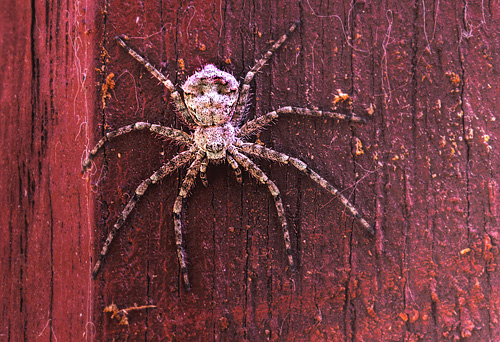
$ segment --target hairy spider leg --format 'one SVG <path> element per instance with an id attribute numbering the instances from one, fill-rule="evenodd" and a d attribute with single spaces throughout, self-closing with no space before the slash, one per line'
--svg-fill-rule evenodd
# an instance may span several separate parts
<path id="1" fill-rule="evenodd" d="M 174 203 L 173 209 L 173 213 L 175 236 L 177 255 L 181 270 L 181 272 L 185 286 L 188 291 L 190 290 L 190 284 L 188 274 L 186 259 L 186 253 L 183 244 L 182 230 L 181 213 L 184 199 L 188 196 L 189 191 L 193 188 L 196 177 L 199 172 L 202 161 L 205 157 L 205 153 L 201 151 L 198 151 L 195 159 L 189 167 L 182 183 L 177 197 Z"/>
<path id="2" fill-rule="evenodd" d="M 156 183 L 169 174 L 188 163 L 193 158 L 196 152 L 189 150 L 180 153 L 164 164 L 148 178 L 141 182 L 141 183 L 135 190 L 134 194 L 125 207 L 109 233 L 107 238 L 102 248 L 98 259 L 92 271 L 92 278 L 95 279 L 99 271 L 101 265 L 108 253 L 109 247 L 117 233 L 124 223 L 128 216 L 135 206 L 138 201 L 145 193 L 149 185 Z"/>
<path id="3" fill-rule="evenodd" d="M 237 134 L 237 136 L 242 137 L 248 136 L 256 133 L 274 120 L 275 120 L 282 114 L 296 114 L 305 116 L 320 117 L 343 120 L 360 123 L 364 123 L 365 119 L 357 116 L 333 112 L 287 106 L 265 114 L 245 123 L 241 128 Z"/>
<path id="4" fill-rule="evenodd" d="M 206 170 L 209 163 L 209 161 L 207 157 L 206 157 L 201 161 L 199 173 L 200 173 L 200 178 L 202 182 L 202 183 L 206 188 L 208 185 L 208 181 L 206 173 Z"/>
<path id="5" fill-rule="evenodd" d="M 237 162 L 236 161 L 231 155 L 227 154 L 226 157 L 226 159 L 233 170 L 235 174 L 236 179 L 239 184 L 242 184 L 242 173 Z"/>
<path id="6" fill-rule="evenodd" d="M 179 93 L 176 89 L 173 83 L 150 63 L 141 56 L 127 45 L 120 37 L 116 36 L 115 39 L 119 45 L 123 47 L 129 54 L 139 62 L 157 79 L 169 90 L 171 98 L 173 99 L 176 108 L 188 126 L 192 127 L 196 126 L 196 124 L 189 113 Z"/>
<path id="7" fill-rule="evenodd" d="M 249 98 L 250 88 L 250 84 L 254 77 L 256 73 L 260 71 L 271 57 L 273 54 L 296 29 L 300 22 L 301 21 L 295 21 L 290 27 L 286 33 L 282 35 L 264 55 L 261 59 L 256 62 L 256 63 L 246 75 L 243 81 L 241 86 L 240 93 L 237 105 L 233 116 L 232 121 L 237 126 L 242 116 L 244 115 Z"/>
<path id="8" fill-rule="evenodd" d="M 104 145 L 104 144 L 121 135 L 135 131 L 148 129 L 152 132 L 156 133 L 163 137 L 173 140 L 186 145 L 190 145 L 194 142 L 191 136 L 180 130 L 155 124 L 144 122 L 136 122 L 136 123 L 122 127 L 116 130 L 106 133 L 104 137 L 99 140 L 99 141 L 89 153 L 82 165 L 83 172 L 85 172 L 90 166 L 93 159 L 98 152 Z"/>
<path id="9" fill-rule="evenodd" d="M 245 171 L 246 171 L 255 178 L 262 184 L 267 186 L 274 200 L 279 220 L 281 224 L 284 238 L 285 248 L 287 255 L 289 264 L 293 271 L 294 268 L 294 263 L 291 246 L 290 237 L 283 204 L 281 198 L 280 192 L 277 186 L 268 177 L 253 161 L 243 154 L 238 151 L 235 147 L 231 146 L 227 151 L 234 157 L 235 161 L 241 165 Z"/>
<path id="10" fill-rule="evenodd" d="M 242 174 L 237 162 L 230 155 L 226 155 L 226 159 L 233 170 L 237 181 L 240 185 L 242 182 Z M 205 187 L 208 186 L 208 181 L 206 173 L 207 165 L 208 167 L 209 162 L 208 158 L 204 158 L 201 162 L 200 169 L 200 178 L 202 182 Z"/>
<path id="11" fill-rule="evenodd" d="M 373 228 L 360 214 L 357 210 L 341 192 L 334 187 L 327 181 L 315 172 L 309 168 L 307 164 L 298 159 L 276 151 L 261 145 L 250 143 L 242 143 L 239 149 L 243 152 L 258 157 L 286 164 L 290 164 L 311 178 L 315 182 L 329 192 L 337 197 L 342 203 L 363 227 L 372 234 L 376 233 Z"/>

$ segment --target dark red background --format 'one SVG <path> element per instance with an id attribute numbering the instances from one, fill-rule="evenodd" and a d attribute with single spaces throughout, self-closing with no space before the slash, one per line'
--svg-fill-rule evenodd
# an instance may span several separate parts
<path id="1" fill-rule="evenodd" d="M 0 112 L 1 123 L 0 198 L 2 236 L 0 247 L 0 340 L 13 341 L 209 340 L 440 341 L 456 340 L 493 341 L 500 339 L 500 300 L 498 198 L 500 80 L 499 1 L 439 1 L 230 1 L 62 2 L 34 0 L 30 2 L 3 1 L 1 5 Z M 377 229 L 376 237 L 371 237 L 345 213 L 341 203 L 292 167 L 258 162 L 282 192 L 299 272 L 289 273 L 275 207 L 267 189 L 246 175 L 240 186 L 227 164 L 210 166 L 208 189 L 198 184 L 185 205 L 183 216 L 192 292 L 188 294 L 180 283 L 171 212 L 183 172 L 174 174 L 147 192 L 118 235 L 96 281 L 90 281 L 91 267 L 107 233 L 137 185 L 180 149 L 143 131 L 108 144 L 88 176 L 79 174 L 82 157 L 106 131 L 141 120 L 181 128 L 164 88 L 113 41 L 118 33 L 130 36 L 129 44 L 179 84 L 200 67 L 210 62 L 240 78 L 296 18 L 303 23 L 256 78 L 250 117 L 287 105 L 330 110 L 338 88 L 352 97 L 354 112 L 368 119 L 364 126 L 313 118 L 283 117 L 258 137 L 268 146 L 300 158 L 346 194 Z M 157 308 L 130 313 L 129 326 L 120 326 L 102 309 L 113 302 L 120 308 L 153 303 Z M 112 72 L 116 83 L 105 102 L 102 86 Z"/>

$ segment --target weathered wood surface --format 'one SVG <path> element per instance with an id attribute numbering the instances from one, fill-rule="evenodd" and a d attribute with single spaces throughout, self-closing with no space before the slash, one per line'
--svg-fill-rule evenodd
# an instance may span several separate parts
<path id="1" fill-rule="evenodd" d="M 293 1 L 271 2 L 218 1 L 78 2 L 34 2 L 1 2 L 0 9 L 9 16 L 0 21 L 3 54 L 0 60 L 2 145 L 0 188 L 2 240 L 0 247 L 1 306 L 0 337 L 8 341 L 214 340 L 437 341 L 495 341 L 500 339 L 500 301 L 498 195 L 500 80 L 499 1 L 451 2 L 438 1 Z M 376 228 L 376 237 L 371 237 L 345 213 L 340 203 L 292 167 L 258 162 L 281 189 L 299 272 L 289 272 L 274 204 L 265 187 L 246 176 L 240 186 L 227 164 L 210 166 L 208 189 L 199 183 L 185 204 L 183 215 L 192 291 L 188 294 L 181 285 L 176 257 L 171 210 L 183 173 L 176 173 L 148 190 L 117 237 L 96 281 L 90 281 L 90 269 L 111 226 L 137 185 L 180 149 L 143 131 L 108 144 L 88 176 L 80 176 L 80 163 L 85 151 L 107 131 L 141 120 L 181 128 L 166 91 L 112 40 L 117 33 L 129 36 L 129 44 L 179 84 L 202 65 L 212 63 L 240 77 L 297 18 L 303 23 L 256 79 L 250 116 L 259 115 L 285 104 L 331 110 L 338 88 L 351 96 L 354 111 L 369 121 L 363 125 L 286 116 L 260 134 L 259 139 L 268 146 L 303 159 L 350 198 Z M 120 308 L 149 304 L 158 308 L 131 312 L 128 326 L 121 326 L 102 309 L 113 303 Z"/>
<path id="2" fill-rule="evenodd" d="M 72 341 L 85 340 L 93 328 L 94 289 L 89 277 L 94 222 L 90 188 L 79 172 L 79 165 L 85 146 L 89 143 L 88 125 L 93 124 L 97 92 L 94 62 L 98 53 L 95 33 L 97 14 L 95 4 L 85 7 L 80 2 L 0 1 L 0 39 L 2 50 L 0 61 L 0 143 L 2 147 L 0 162 L 0 225 L 1 229 L 0 250 L 0 341 Z"/>

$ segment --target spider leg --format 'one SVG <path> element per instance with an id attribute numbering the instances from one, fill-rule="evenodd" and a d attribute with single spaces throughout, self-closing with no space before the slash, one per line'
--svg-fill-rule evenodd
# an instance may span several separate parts
<path id="1" fill-rule="evenodd" d="M 226 159 L 231 167 L 234 171 L 236 178 L 237 181 L 240 185 L 242 182 L 242 174 L 237 162 L 234 159 L 234 158 L 227 154 Z M 207 178 L 206 171 L 208 164 L 209 163 L 208 158 L 204 158 L 201 162 L 200 167 L 200 179 L 201 179 L 204 186 L 207 187 L 208 185 L 208 180 Z"/>
<path id="2" fill-rule="evenodd" d="M 277 211 L 279 220 L 281 224 L 284 238 L 285 248 L 287 254 L 289 266 L 294 270 L 294 262 L 291 247 L 290 236 L 286 219 L 284 207 L 281 198 L 280 192 L 278 188 L 258 166 L 253 161 L 233 147 L 229 147 L 228 151 L 238 164 L 239 164 L 248 172 L 262 184 L 267 185 L 270 193 L 273 197 Z"/>
<path id="3" fill-rule="evenodd" d="M 127 45 L 120 37 L 116 36 L 115 39 L 119 45 L 123 47 L 129 54 L 139 62 L 157 79 L 169 90 L 171 98 L 172 98 L 177 109 L 187 124 L 192 127 L 196 125 L 188 111 L 179 93 L 176 89 L 173 83 L 158 70 L 150 63 L 141 56 Z"/>
<path id="4" fill-rule="evenodd" d="M 208 164 L 209 163 L 208 158 L 205 157 L 201 162 L 199 171 L 200 175 L 200 179 L 201 179 L 204 186 L 207 187 L 208 185 L 208 181 L 206 173 L 206 171 Z"/>
<path id="5" fill-rule="evenodd" d="M 98 259 L 92 271 L 92 278 L 95 279 L 99 271 L 100 267 L 106 256 L 109 249 L 109 247 L 117 233 L 138 201 L 145 193 L 149 185 L 156 183 L 166 176 L 187 163 L 193 158 L 194 152 L 190 150 L 180 153 L 164 164 L 148 178 L 141 182 L 141 183 L 135 190 L 134 194 L 125 207 L 109 233 L 107 238 L 102 248 Z"/>
<path id="6" fill-rule="evenodd" d="M 239 184 L 242 184 L 242 173 L 237 162 L 236 161 L 231 155 L 227 154 L 226 157 L 227 160 L 229 164 L 234 171 L 236 179 Z"/>
<path id="7" fill-rule="evenodd" d="M 362 123 L 366 121 L 362 118 L 357 116 L 325 111 L 315 110 L 304 108 L 286 106 L 258 117 L 244 124 L 240 129 L 238 135 L 240 137 L 248 136 L 256 133 L 265 126 L 280 116 L 280 114 L 297 114 L 305 116 L 320 117 L 330 118 L 334 119 L 347 120 L 353 122 L 358 122 Z"/>
<path id="8" fill-rule="evenodd" d="M 144 122 L 136 122 L 136 123 L 122 127 L 116 130 L 106 133 L 99 141 L 89 153 L 82 165 L 83 172 L 85 172 L 90 166 L 93 159 L 98 152 L 104 145 L 107 142 L 121 135 L 131 132 L 145 129 L 149 129 L 150 131 L 158 134 L 163 137 L 188 145 L 193 143 L 193 139 L 186 133 L 180 130 L 155 124 Z"/>
<path id="9" fill-rule="evenodd" d="M 250 88 L 250 84 L 254 77 L 256 73 L 260 71 L 271 57 L 272 55 L 283 43 L 296 29 L 300 21 L 295 21 L 290 27 L 287 32 L 278 39 L 273 45 L 264 55 L 261 59 L 257 61 L 250 71 L 247 73 L 241 86 L 240 94 L 239 98 L 232 121 L 234 123 L 238 123 L 241 117 L 244 113 L 249 99 Z"/>
<path id="10" fill-rule="evenodd" d="M 190 285 L 187 268 L 186 259 L 186 253 L 183 244 L 181 214 L 183 201 L 187 196 L 194 184 L 197 175 L 200 169 L 200 166 L 205 155 L 203 152 L 198 152 L 194 161 L 189 167 L 181 186 L 179 193 L 174 203 L 173 212 L 175 235 L 177 255 L 181 270 L 181 272 L 185 286 L 188 291 L 190 290 Z"/>
<path id="11" fill-rule="evenodd" d="M 300 160 L 258 144 L 250 143 L 244 143 L 238 148 L 243 152 L 255 156 L 286 164 L 290 164 L 310 177 L 314 181 L 326 190 L 337 197 L 362 226 L 372 234 L 376 233 L 373 228 L 360 214 L 357 210 L 341 192 L 334 187 L 327 181 L 315 172 L 309 168 L 307 164 Z"/>

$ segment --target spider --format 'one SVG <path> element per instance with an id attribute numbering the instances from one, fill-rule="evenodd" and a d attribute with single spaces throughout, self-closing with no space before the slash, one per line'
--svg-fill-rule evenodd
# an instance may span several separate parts
<path id="1" fill-rule="evenodd" d="M 117 137 L 133 131 L 148 130 L 155 133 L 160 137 L 169 139 L 186 146 L 185 150 L 166 162 L 148 178 L 142 181 L 121 213 L 108 235 L 92 272 L 92 279 L 96 277 L 115 236 L 140 198 L 144 195 L 149 186 L 156 183 L 179 168 L 189 165 L 173 207 L 173 217 L 175 233 L 176 250 L 181 273 L 185 287 L 189 291 L 190 285 L 186 260 L 186 254 L 183 243 L 181 215 L 183 202 L 194 185 L 195 179 L 199 176 L 204 186 L 208 185 L 206 170 L 209 163 L 226 161 L 234 171 L 237 182 L 242 183 L 242 169 L 266 186 L 273 198 L 284 237 L 284 243 L 289 265 L 294 268 L 290 237 L 280 192 L 275 184 L 248 156 L 258 157 L 282 164 L 289 164 L 308 176 L 316 183 L 339 199 L 346 208 L 364 228 L 373 234 L 374 230 L 342 193 L 309 167 L 305 162 L 261 145 L 246 141 L 247 138 L 255 134 L 282 114 L 291 114 L 347 120 L 353 122 L 366 122 L 361 117 L 331 112 L 286 106 L 257 117 L 243 124 L 242 120 L 249 101 L 250 84 L 256 73 L 261 70 L 274 53 L 297 27 L 299 21 L 293 23 L 286 33 L 278 40 L 271 47 L 246 75 L 241 86 L 234 76 L 210 64 L 192 75 L 183 83 L 179 92 L 171 81 L 136 52 L 126 45 L 122 38 L 115 37 L 116 42 L 121 46 L 167 88 L 178 112 L 193 133 L 189 134 L 177 129 L 147 122 L 138 122 L 107 133 L 89 153 L 82 165 L 84 173 L 91 165 L 92 160 L 105 143 Z"/>

